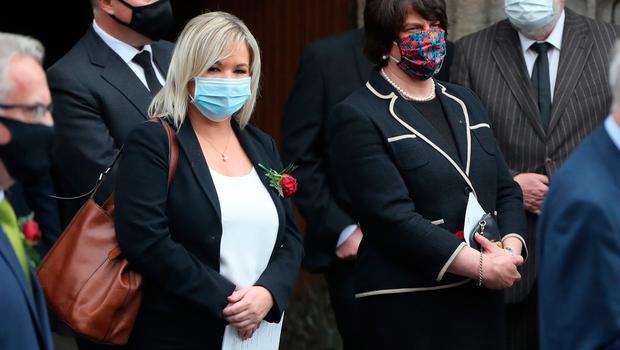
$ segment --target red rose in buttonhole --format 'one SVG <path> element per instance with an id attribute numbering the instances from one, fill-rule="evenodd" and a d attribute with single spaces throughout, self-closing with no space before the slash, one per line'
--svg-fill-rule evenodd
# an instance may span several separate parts
<path id="1" fill-rule="evenodd" d="M 282 174 L 282 178 L 280 181 L 280 185 L 282 189 L 283 193 L 285 197 L 290 197 L 294 195 L 296 193 L 298 184 L 296 179 L 288 174 Z"/>
<path id="2" fill-rule="evenodd" d="M 22 231 L 26 240 L 33 245 L 38 243 L 40 241 L 41 237 L 41 232 L 38 223 L 33 219 L 29 219 L 29 220 L 25 222 L 23 226 Z"/>

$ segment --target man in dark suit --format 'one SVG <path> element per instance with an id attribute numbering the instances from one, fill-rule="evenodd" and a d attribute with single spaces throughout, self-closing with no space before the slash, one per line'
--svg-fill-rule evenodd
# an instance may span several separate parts
<path id="1" fill-rule="evenodd" d="M 506 11 L 509 17 L 481 31 L 465 37 L 456 43 L 455 57 L 451 72 L 452 81 L 470 88 L 480 97 L 488 110 L 490 120 L 498 142 L 516 182 L 521 186 L 528 223 L 528 232 L 525 238 L 531 253 L 528 260 L 522 267 L 522 280 L 506 292 L 508 343 L 508 349 L 535 349 L 537 345 L 536 266 L 536 223 L 549 180 L 581 140 L 599 124 L 610 106 L 610 93 L 606 82 L 608 54 L 618 33 L 618 28 L 577 14 L 569 9 L 564 9 L 564 0 L 538 1 L 540 8 L 529 8 L 534 2 L 511 0 L 506 2 Z"/>
<path id="2" fill-rule="evenodd" d="M 92 26 L 71 50 L 47 71 L 55 108 L 55 125 L 56 135 L 53 153 L 53 171 L 59 196 L 74 197 L 90 192 L 100 173 L 109 166 L 132 128 L 148 118 L 147 109 L 153 97 L 163 85 L 173 50 L 173 43 L 158 40 L 166 33 L 173 20 L 169 0 L 150 1 L 146 6 L 144 1 L 130 0 L 92 0 L 94 19 Z M 60 200 L 63 225 L 67 224 L 87 198 L 83 197 L 76 200 Z M 78 338 L 79 349 L 94 349 L 107 348 Z M 108 180 L 100 193 L 102 198 L 107 197 L 114 182 Z"/>
<path id="3" fill-rule="evenodd" d="M 67 54 L 48 70 L 48 74 L 55 108 L 56 136 L 53 158 L 54 173 L 58 191 L 61 196 L 72 197 L 86 193 L 93 187 L 100 173 L 106 169 L 122 145 L 125 138 L 132 128 L 148 118 L 147 110 L 153 96 L 163 85 L 173 49 L 173 43 L 158 40 L 163 36 L 172 21 L 172 11 L 168 0 L 151 1 L 147 6 L 144 1 L 130 0 L 93 0 L 94 20 L 92 26 L 82 38 Z M 61 201 L 61 213 L 65 226 L 86 199 L 82 198 L 78 200 Z"/>
<path id="4" fill-rule="evenodd" d="M 617 289 L 620 284 L 620 111 L 618 103 L 620 99 L 620 52 L 617 48 L 615 57 L 610 69 L 612 90 L 614 95 L 614 105 L 611 115 L 572 154 L 555 176 L 546 199 L 539 223 L 539 289 L 541 350 L 620 349 L 620 314 L 616 306 L 620 304 L 620 294 Z"/>
<path id="5" fill-rule="evenodd" d="M 362 234 L 352 217 L 337 204 L 333 195 L 333 185 L 328 178 L 326 121 L 328 114 L 334 106 L 367 81 L 372 65 L 362 53 L 362 30 L 354 30 L 339 35 L 323 39 L 308 45 L 304 49 L 293 89 L 288 101 L 283 119 L 282 132 L 284 164 L 293 163 L 299 167 L 294 173 L 301 185 L 293 198 L 306 222 L 305 248 L 306 254 L 301 268 L 313 272 L 324 272 L 329 289 L 331 304 L 335 314 L 337 324 L 345 349 L 356 349 L 352 325 L 354 317 L 353 263 Z"/>
<path id="6" fill-rule="evenodd" d="M 305 248 L 306 254 L 302 267 L 309 272 L 324 272 L 330 292 L 330 299 L 345 349 L 357 349 L 352 328 L 354 313 L 353 265 L 362 236 L 362 232 L 350 215 L 337 204 L 334 197 L 335 184 L 328 179 L 329 167 L 327 160 L 328 141 L 326 131 L 327 116 L 334 106 L 343 100 L 351 93 L 367 82 L 372 65 L 362 52 L 363 29 L 357 29 L 317 41 L 306 46 L 303 52 L 294 86 L 287 104 L 282 124 L 283 154 L 285 164 L 292 163 L 300 167 L 294 173 L 301 184 L 294 200 L 306 222 Z M 447 80 L 452 54 L 452 44 L 448 42 L 448 53 L 438 79 Z"/>
<path id="7" fill-rule="evenodd" d="M 25 247 L 15 213 L 4 192 L 13 182 L 12 178 L 18 180 L 37 178 L 49 170 L 49 158 L 46 151 L 51 140 L 52 116 L 44 106 L 48 106 L 51 100 L 45 77 L 45 73 L 41 65 L 43 58 L 43 47 L 38 41 L 19 35 L 0 33 L 0 106 L 0 208 L 0 349 L 29 349 L 51 350 L 53 346 L 45 299 Z"/>

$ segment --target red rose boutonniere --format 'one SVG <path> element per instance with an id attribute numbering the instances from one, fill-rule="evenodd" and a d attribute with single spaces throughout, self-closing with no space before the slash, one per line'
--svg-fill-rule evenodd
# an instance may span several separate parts
<path id="1" fill-rule="evenodd" d="M 265 171 L 265 176 L 270 179 L 270 186 L 276 189 L 281 197 L 286 197 L 284 198 L 292 197 L 296 193 L 298 185 L 297 181 L 294 177 L 290 175 L 297 167 L 291 164 L 281 171 L 280 172 L 266 167 L 259 163 L 259 167 Z"/>
<path id="2" fill-rule="evenodd" d="M 40 254 L 36 251 L 35 246 L 41 239 L 41 232 L 38 223 L 34 219 L 34 212 L 28 215 L 17 219 L 18 226 L 21 232 L 22 243 L 28 256 L 30 263 L 34 269 L 40 264 L 41 260 Z"/>

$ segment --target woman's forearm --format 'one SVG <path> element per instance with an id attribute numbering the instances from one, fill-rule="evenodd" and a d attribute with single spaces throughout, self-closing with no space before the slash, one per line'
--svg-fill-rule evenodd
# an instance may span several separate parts
<path id="1" fill-rule="evenodd" d="M 454 274 L 466 277 L 477 280 L 479 278 L 480 256 L 480 252 L 470 247 L 465 247 L 458 253 L 456 257 L 450 265 L 447 271 Z"/>

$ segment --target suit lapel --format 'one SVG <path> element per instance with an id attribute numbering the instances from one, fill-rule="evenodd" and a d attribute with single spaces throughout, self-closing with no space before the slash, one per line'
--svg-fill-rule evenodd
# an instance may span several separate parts
<path id="1" fill-rule="evenodd" d="M 180 146 L 189 160 L 192 170 L 200 185 L 200 187 L 211 203 L 221 223 L 221 209 L 220 207 L 216 189 L 214 184 L 205 158 L 196 135 L 189 119 L 187 117 L 177 133 L 177 138 Z"/>
<path id="2" fill-rule="evenodd" d="M 542 140 L 546 138 L 546 133 L 543 127 L 539 111 L 524 60 L 518 35 L 507 20 L 499 23 L 497 29 L 493 48 L 491 52 L 500 72 L 510 89 L 517 102 L 530 120 L 534 130 Z"/>
<path id="3" fill-rule="evenodd" d="M 151 45 L 153 53 L 153 59 L 160 72 L 166 78 L 171 58 L 171 52 L 162 45 L 157 42 Z"/>
<path id="4" fill-rule="evenodd" d="M 471 160 L 471 135 L 469 127 L 470 123 L 468 113 L 465 105 L 460 103 L 462 101 L 454 96 L 446 92 L 446 88 L 442 84 L 438 84 L 436 95 L 440 98 L 440 100 L 455 139 L 459 154 L 460 164 L 464 166 L 466 174 L 469 175 Z"/>
<path id="5" fill-rule="evenodd" d="M 231 122 L 236 135 L 241 145 L 254 167 L 261 181 L 267 190 L 271 198 L 275 205 L 278 215 L 279 226 L 278 233 L 279 238 L 286 226 L 285 219 L 286 217 L 282 201 L 278 193 L 274 188 L 270 186 L 270 181 L 264 174 L 264 172 L 259 165 L 260 164 L 268 168 L 272 168 L 277 171 L 281 171 L 283 169 L 277 169 L 275 164 L 271 161 L 269 156 L 264 151 L 261 147 L 256 144 L 256 141 L 251 138 L 245 130 L 240 129 L 236 121 L 232 120 Z"/>
<path id="6" fill-rule="evenodd" d="M 148 117 L 147 110 L 152 98 L 151 94 L 148 90 L 126 63 L 108 46 L 105 44 L 91 26 L 86 35 L 87 37 L 86 45 L 90 55 L 91 63 L 102 68 L 101 77 L 122 93 L 127 99 L 143 116 L 146 120 Z"/>
<path id="7" fill-rule="evenodd" d="M 398 95 L 393 87 L 383 79 L 377 71 L 374 71 L 366 85 L 367 88 L 377 97 L 384 100 L 389 101 L 387 106 L 389 115 L 397 122 L 436 151 L 448 161 L 470 187 L 475 195 L 477 193 L 466 172 L 458 160 L 458 155 L 453 151 L 449 151 L 446 143 L 440 135 L 424 117 Z M 454 111 L 445 113 L 456 113 Z M 457 99 L 450 95 L 452 99 Z M 467 124 L 469 123 L 466 118 Z"/>
<path id="8" fill-rule="evenodd" d="M 205 158 L 196 135 L 189 119 L 190 118 L 186 118 L 177 135 L 180 146 L 190 162 L 191 168 L 200 185 L 200 187 L 211 203 L 221 222 L 222 215 L 217 192 L 214 184 Z M 269 186 L 269 181 L 264 175 L 258 164 L 261 164 L 268 168 L 275 168 L 276 166 L 270 161 L 268 156 L 262 151 L 248 135 L 245 131 L 240 129 L 236 121 L 231 120 L 232 127 L 240 143 L 254 167 L 261 181 L 266 188 L 274 203 L 279 217 L 279 235 L 285 227 L 285 215 L 284 208 L 277 192 Z"/>
<path id="9" fill-rule="evenodd" d="M 37 331 L 41 341 L 45 338 L 42 331 L 37 307 L 34 302 L 33 292 L 26 279 L 17 258 L 9 241 L 4 231 L 0 229 L 0 259 L 3 259 L 9 267 L 17 281 L 27 303 L 31 316 L 35 322 Z M 33 286 L 37 283 L 34 275 L 31 273 Z M 45 345 L 45 342 L 40 343 Z"/>
<path id="10" fill-rule="evenodd" d="M 566 9 L 566 16 L 563 34 L 558 70 L 554 92 L 554 100 L 550 122 L 547 133 L 550 134 L 553 129 L 557 124 L 569 101 L 576 85 L 586 64 L 593 41 L 587 39 L 588 26 L 585 21 L 569 9 Z"/>

